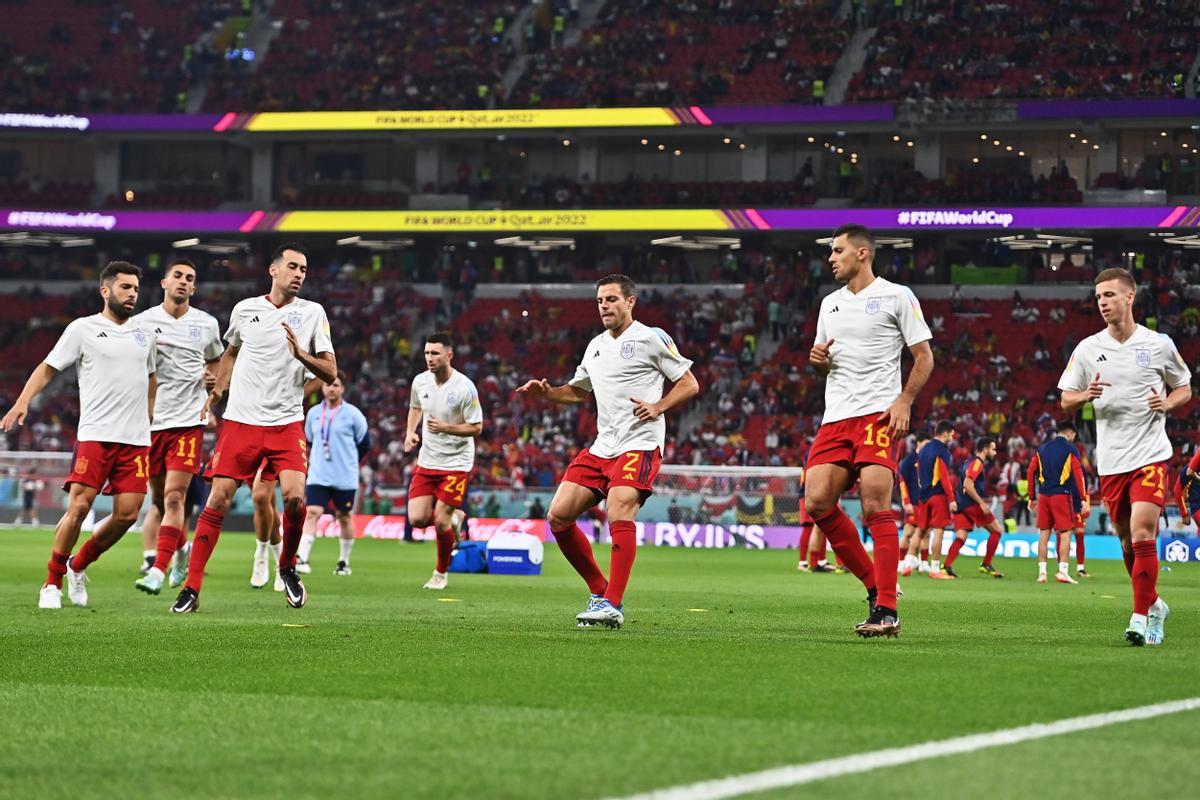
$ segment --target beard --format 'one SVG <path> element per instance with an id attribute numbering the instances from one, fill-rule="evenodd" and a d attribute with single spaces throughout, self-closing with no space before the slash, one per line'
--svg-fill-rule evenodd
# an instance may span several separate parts
<path id="1" fill-rule="evenodd" d="M 109 311 L 117 318 L 123 321 L 127 320 L 133 315 L 133 311 L 128 310 L 123 303 L 119 302 L 113 297 L 109 297 L 106 301 L 106 305 Z"/>

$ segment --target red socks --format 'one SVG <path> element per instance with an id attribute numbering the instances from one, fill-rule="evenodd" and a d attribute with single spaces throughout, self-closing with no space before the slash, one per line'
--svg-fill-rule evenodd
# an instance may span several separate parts
<path id="1" fill-rule="evenodd" d="M 101 556 L 108 548 L 100 544 L 95 534 L 85 541 L 85 542 L 71 560 L 71 568 L 76 572 L 81 572 L 85 570 Z"/>
<path id="2" fill-rule="evenodd" d="M 609 527 L 612 544 L 610 567 L 610 580 L 604 593 L 605 599 L 616 606 L 621 605 L 623 595 L 628 583 L 636 554 L 636 526 L 633 521 L 624 520 L 611 522 Z"/>
<path id="3" fill-rule="evenodd" d="M 193 541 L 193 550 L 190 558 L 186 586 L 197 592 L 201 589 L 206 565 L 215 547 L 220 535 L 224 517 L 224 513 L 206 507 L 200 514 L 198 520 Z"/>
<path id="4" fill-rule="evenodd" d="M 985 565 L 991 565 L 998 546 L 1001 540 L 1002 534 L 993 532 L 989 532 L 989 537 L 987 541 L 985 557 L 983 563 Z"/>
<path id="5" fill-rule="evenodd" d="M 920 548 L 919 553 L 921 561 L 928 562 L 930 553 L 929 546 L 924 546 Z"/>
<path id="6" fill-rule="evenodd" d="M 437 563 L 436 561 L 436 571 L 443 573 L 447 572 L 449 567 L 456 540 L 456 535 L 453 529 L 443 531 L 437 528 L 436 532 Z"/>
<path id="7" fill-rule="evenodd" d="M 60 553 L 56 551 L 52 551 L 51 557 L 47 565 L 48 569 L 47 584 L 55 586 L 61 590 L 63 579 L 66 573 L 66 566 L 67 562 L 70 557 L 69 553 Z"/>
<path id="8" fill-rule="evenodd" d="M 1078 564 L 1082 564 L 1086 562 L 1085 553 L 1085 534 L 1075 533 L 1076 553 L 1076 560 Z"/>
<path id="9" fill-rule="evenodd" d="M 854 575 L 860 579 L 868 590 L 876 588 L 876 581 L 872 562 L 860 540 L 857 527 L 841 509 L 835 506 L 832 510 L 813 520 L 825 535 L 828 542 Z M 894 545 L 898 554 L 898 538 Z M 895 528 L 893 523 L 892 534 L 895 538 Z M 896 565 L 893 561 L 893 572 Z"/>
<path id="10" fill-rule="evenodd" d="M 609 584 L 595 560 L 590 540 L 576 524 L 566 531 L 552 531 L 560 550 L 571 565 L 586 582 L 591 594 L 603 595 Z"/>
<path id="11" fill-rule="evenodd" d="M 945 562 L 945 567 L 951 567 L 965 542 L 966 541 L 956 537 L 952 543 Z"/>
<path id="12" fill-rule="evenodd" d="M 181 529 L 170 526 L 162 525 L 159 530 L 157 541 L 157 552 L 154 567 L 165 573 L 174 553 L 186 543 L 186 536 Z"/>
<path id="13" fill-rule="evenodd" d="M 809 561 L 809 545 L 813 530 L 812 525 L 804 525 L 801 529 L 799 548 L 799 562 L 806 565 Z"/>
<path id="14" fill-rule="evenodd" d="M 285 504 L 282 523 L 282 545 L 278 568 L 293 568 L 296 563 L 296 555 L 302 535 L 305 510 L 303 505 L 298 505 L 293 508 Z"/>
<path id="15" fill-rule="evenodd" d="M 1132 578 L 1135 562 L 1135 551 L 1131 548 L 1126 550 L 1123 546 L 1122 551 L 1123 559 L 1128 573 Z"/>
<path id="16" fill-rule="evenodd" d="M 1156 585 L 1159 568 L 1157 552 L 1157 543 L 1153 540 L 1134 543 L 1132 547 L 1134 560 L 1131 578 L 1133 589 L 1133 613 L 1147 615 L 1150 607 L 1157 599 Z"/>
<path id="17" fill-rule="evenodd" d="M 876 605 L 895 610 L 897 606 L 897 570 L 899 559 L 899 537 L 894 517 L 890 511 L 878 512 L 866 517 L 865 521 L 874 543 L 874 576 L 877 589 Z"/>

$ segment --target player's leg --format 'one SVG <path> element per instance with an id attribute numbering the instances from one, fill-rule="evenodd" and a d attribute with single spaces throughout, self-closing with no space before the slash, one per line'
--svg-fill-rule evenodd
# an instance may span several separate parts
<path id="1" fill-rule="evenodd" d="M 918 570 L 924 559 L 919 555 L 923 552 L 927 553 L 927 548 L 925 544 L 928 534 L 928 528 L 914 527 L 914 531 L 909 541 L 907 550 L 900 568 L 900 576 L 909 577 L 913 572 Z"/>
<path id="2" fill-rule="evenodd" d="M 809 547 L 808 560 L 811 571 L 818 573 L 834 572 L 835 568 L 829 565 L 827 558 L 828 540 L 826 536 L 819 527 L 814 525 Z"/>
<path id="3" fill-rule="evenodd" d="M 68 594 L 74 604 L 81 607 L 87 604 L 86 578 L 85 570 L 105 552 L 120 540 L 132 525 L 137 521 L 145 496 L 144 492 L 121 492 L 112 496 L 113 506 L 112 513 L 95 528 L 92 535 L 67 562 Z"/>
<path id="4" fill-rule="evenodd" d="M 172 613 L 189 613 L 199 610 L 199 594 L 202 588 L 207 563 L 219 539 L 225 516 L 232 504 L 234 495 L 241 481 L 228 476 L 214 476 L 205 507 L 198 517 L 189 560 L 187 577 L 179 594 L 171 609 Z"/>
<path id="5" fill-rule="evenodd" d="M 352 549 L 355 541 L 355 533 L 352 516 L 353 500 L 353 492 L 348 503 L 343 505 L 340 501 L 335 501 L 335 519 L 339 528 L 339 559 L 334 575 L 345 576 L 351 575 L 350 562 Z"/>
<path id="6" fill-rule="evenodd" d="M 278 568 L 285 585 L 285 599 L 290 607 L 299 608 L 306 604 L 307 592 L 295 569 L 297 552 L 302 534 L 305 509 L 305 472 L 295 469 L 285 468 L 279 471 L 278 478 L 283 500 L 282 529 L 282 548 Z"/>
<path id="7" fill-rule="evenodd" d="M 441 497 L 436 497 L 432 517 L 432 523 L 435 530 L 436 544 L 436 557 L 435 572 L 444 575 L 448 572 L 450 561 L 454 550 L 457 544 L 457 531 L 454 520 L 457 507 Z"/>
<path id="8" fill-rule="evenodd" d="M 179 550 L 181 559 L 185 557 L 182 553 L 182 548 L 186 541 L 184 530 L 186 523 L 185 499 L 193 474 L 176 470 L 169 470 L 164 474 L 155 475 L 150 478 L 151 495 L 154 506 L 148 514 L 144 525 L 148 527 L 151 518 L 158 517 L 155 558 L 154 564 L 144 577 L 134 582 L 137 588 L 150 594 L 159 594 L 172 558 Z"/>
<path id="9" fill-rule="evenodd" d="M 311 567 L 309 563 L 312 549 L 315 542 L 320 520 L 331 500 L 331 491 L 329 487 L 312 484 L 305 487 L 305 502 L 306 506 L 303 531 L 297 553 L 297 571 L 303 573 L 311 572 Z"/>
<path id="10" fill-rule="evenodd" d="M 67 564 L 84 522 L 98 493 L 98 488 L 73 481 L 69 486 L 67 507 L 56 527 L 50 560 L 47 565 L 48 571 L 47 578 L 40 591 L 39 608 L 61 609 L 61 592 L 63 580 L 67 573 Z"/>
<path id="11" fill-rule="evenodd" d="M 878 464 L 866 464 L 861 467 L 859 479 L 863 516 L 874 545 L 873 582 L 877 591 L 875 609 L 857 629 L 859 634 L 865 636 L 894 636 L 899 633 L 900 625 L 897 610 L 897 569 L 899 558 L 899 537 L 891 506 L 895 475 L 892 468 Z M 845 559 L 849 565 L 854 569 L 849 559 Z M 864 582 L 870 592 L 871 586 Z"/>
<path id="12" fill-rule="evenodd" d="M 994 517 L 988 523 L 987 529 L 989 533 L 984 560 L 980 567 L 981 572 L 991 575 L 995 578 L 1003 578 L 1004 574 L 995 568 L 993 564 L 994 557 L 1002 538 L 1002 530 L 1000 522 Z"/>
<path id="13" fill-rule="evenodd" d="M 156 559 L 157 551 L 157 540 L 162 518 L 162 510 L 160 506 L 152 504 L 147 513 L 141 529 L 142 551 L 142 562 L 138 568 L 144 576 L 152 569 Z"/>
<path id="14" fill-rule="evenodd" d="M 585 582 L 593 598 L 601 598 L 607 589 L 608 581 L 596 562 L 590 540 L 578 526 L 575 521 L 600 500 L 599 495 L 592 488 L 565 480 L 558 486 L 549 506 L 547 521 L 562 554 Z"/>
<path id="15" fill-rule="evenodd" d="M 1039 529 L 1038 534 L 1039 537 L 1037 550 L 1038 564 L 1038 575 L 1036 582 L 1041 583 L 1045 583 L 1047 579 L 1048 545 L 1051 531 L 1047 529 Z"/>
<path id="16" fill-rule="evenodd" d="M 805 475 L 806 486 L 805 499 L 806 507 L 815 524 L 823 533 L 835 552 L 845 563 L 852 573 L 862 581 L 874 603 L 876 584 L 873 564 L 861 542 L 857 527 L 838 505 L 841 495 L 853 484 L 854 473 L 842 463 L 822 463 L 809 468 Z"/>
<path id="17" fill-rule="evenodd" d="M 1076 574 L 1080 577 L 1091 577 L 1086 568 L 1086 538 L 1085 527 L 1081 520 L 1074 532 L 1076 565 Z"/>
<path id="18" fill-rule="evenodd" d="M 931 578 L 939 579 L 943 576 L 941 560 L 944 528 L 935 525 L 930 527 L 930 541 L 929 574 Z"/>
<path id="19" fill-rule="evenodd" d="M 809 549 L 814 527 L 811 522 L 804 522 L 801 526 L 801 531 L 798 544 L 798 570 L 802 572 L 809 571 L 810 567 L 809 554 Z"/>
<path id="20" fill-rule="evenodd" d="M 949 577 L 956 578 L 957 574 L 953 569 L 953 564 L 966 541 L 971 530 L 962 527 L 958 527 L 955 533 L 955 537 L 951 544 L 950 549 L 943 568 L 943 572 Z"/>
<path id="21" fill-rule="evenodd" d="M 1162 644 L 1162 625 L 1169 611 L 1157 592 L 1157 581 L 1159 569 L 1156 536 L 1162 506 L 1146 501 L 1133 501 L 1131 505 L 1129 524 L 1133 566 L 1131 573 L 1131 580 L 1133 591 L 1133 617 L 1147 618 L 1154 613 L 1158 620 L 1146 619 L 1147 629 L 1143 642 L 1136 642 L 1127 630 L 1126 638 L 1132 644 Z M 1131 618 L 1130 630 L 1135 627 Z"/>
<path id="22" fill-rule="evenodd" d="M 1069 573 L 1070 547 L 1070 540 L 1073 533 L 1071 529 L 1057 531 L 1056 547 L 1057 551 L 1057 566 L 1056 581 L 1065 584 L 1077 584 L 1076 580 L 1070 577 Z"/>
<path id="23" fill-rule="evenodd" d="M 270 577 L 270 567 L 273 562 L 278 564 L 278 558 L 281 548 L 278 542 L 278 515 L 275 502 L 276 482 L 273 478 L 264 479 L 261 470 L 255 479 L 251 492 L 256 543 L 250 582 L 251 588 L 260 588 L 266 585 Z"/>

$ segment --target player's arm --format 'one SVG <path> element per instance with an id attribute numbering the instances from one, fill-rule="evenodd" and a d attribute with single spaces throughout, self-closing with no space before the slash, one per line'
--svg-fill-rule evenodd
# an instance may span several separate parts
<path id="1" fill-rule="evenodd" d="M 434 433 L 443 433 L 456 436 L 465 437 L 474 437 L 482 434 L 482 422 L 472 423 L 467 422 L 456 424 L 444 422 L 430 415 L 427 425 L 430 431 Z"/>
<path id="2" fill-rule="evenodd" d="M 299 344 L 294 331 L 287 324 L 283 325 L 292 355 L 312 374 L 325 383 L 333 383 L 336 379 L 337 367 L 333 351 L 321 351 L 314 356 L 303 349 Z"/>
<path id="3" fill-rule="evenodd" d="M 912 406 L 930 377 L 934 366 L 934 360 L 929 340 L 914 343 L 909 349 L 914 361 L 905 385 L 900 395 L 880 418 L 881 421 L 886 418 L 892 435 L 904 435 L 909 431 Z"/>
<path id="4" fill-rule="evenodd" d="M 201 415 L 201 419 L 207 418 L 210 410 L 223 400 L 228 390 L 235 362 L 241 346 L 229 344 L 218 361 L 215 380 Z"/>
<path id="5" fill-rule="evenodd" d="M 414 406 L 409 409 L 404 447 L 405 452 L 409 452 L 415 448 L 420 442 L 418 431 L 422 416 L 422 409 L 418 406 Z"/>
<path id="6" fill-rule="evenodd" d="M 1165 395 L 1159 394 L 1156 390 L 1152 390 L 1148 402 L 1150 409 L 1157 412 L 1168 413 L 1190 402 L 1192 394 L 1190 384 L 1185 384 L 1172 390 Z"/>
<path id="7" fill-rule="evenodd" d="M 1186 472 L 1188 477 L 1194 477 L 1200 470 L 1200 448 L 1199 446 L 1188 463 Z"/>
<path id="8" fill-rule="evenodd" d="M 217 381 L 217 377 L 220 366 L 221 358 L 217 358 L 205 361 L 204 378 L 204 383 L 206 391 L 211 392 L 215 386 Z"/>
<path id="9" fill-rule="evenodd" d="M 902 478 L 898 481 L 899 485 L 901 504 L 906 515 L 913 513 L 913 507 L 909 491 L 907 486 L 907 482 Z"/>
<path id="10" fill-rule="evenodd" d="M 529 381 L 516 389 L 517 393 L 536 399 L 540 399 L 559 404 L 580 404 L 588 401 L 590 393 L 582 388 L 568 384 L 552 387 L 546 379 L 538 379 Z"/>
<path id="11" fill-rule="evenodd" d="M 1037 498 L 1037 489 L 1038 485 L 1037 478 L 1040 462 L 1040 454 L 1035 452 L 1028 468 L 1026 478 L 1029 489 L 1029 497 L 1028 506 L 1031 511 L 1036 510 Z"/>
<path id="12" fill-rule="evenodd" d="M 18 425 L 23 425 L 28 412 L 29 402 L 45 389 L 59 370 L 42 361 L 32 372 L 19 396 L 13 406 L 3 417 L 2 426 L 5 432 L 11 431 Z"/>
<path id="13" fill-rule="evenodd" d="M 1105 388 L 1111 386 L 1111 383 L 1102 380 L 1099 372 L 1095 376 L 1084 389 L 1079 391 L 1063 389 L 1060 404 L 1064 412 L 1072 413 L 1083 407 L 1087 403 L 1101 396 Z"/>
<path id="14" fill-rule="evenodd" d="M 1077 495 L 1082 505 L 1083 499 L 1086 495 L 1086 484 L 1081 461 L 1077 455 L 1071 454 L 1070 459 L 1071 474 L 1077 489 Z"/>
<path id="15" fill-rule="evenodd" d="M 669 392 L 657 403 L 649 403 L 631 397 L 634 408 L 633 413 L 639 420 L 646 421 L 656 419 L 667 411 L 695 396 L 699 391 L 698 381 L 689 369 L 676 381 Z"/>
<path id="16" fill-rule="evenodd" d="M 987 508 L 987 503 L 977 489 L 975 482 L 975 477 L 970 476 L 970 469 L 964 477 L 964 483 L 963 490 L 965 495 L 977 503 L 982 507 Z M 982 468 L 976 477 L 983 478 L 983 473 Z"/>
<path id="17" fill-rule="evenodd" d="M 949 463 L 944 459 L 940 459 L 944 476 L 943 483 L 943 488 L 947 495 L 951 512 L 958 512 L 956 499 L 957 491 L 956 483 L 953 472 L 950 470 Z"/>
<path id="18" fill-rule="evenodd" d="M 150 373 L 148 377 L 148 412 L 151 423 L 153 422 L 157 387 L 157 380 L 156 373 Z"/>

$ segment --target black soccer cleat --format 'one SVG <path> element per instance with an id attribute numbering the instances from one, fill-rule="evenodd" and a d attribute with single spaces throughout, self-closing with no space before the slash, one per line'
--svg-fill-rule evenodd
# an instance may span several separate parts
<path id="1" fill-rule="evenodd" d="M 177 614 L 198 612 L 199 606 L 198 592 L 186 586 L 181 591 L 174 604 L 171 608 L 171 612 Z"/>
<path id="2" fill-rule="evenodd" d="M 855 631 L 861 638 L 890 637 L 895 637 L 899 635 L 900 629 L 900 622 L 896 611 L 880 606 L 876 606 L 867 619 L 855 626 Z"/>
<path id="3" fill-rule="evenodd" d="M 301 608 L 307 603 L 307 592 L 294 567 L 278 569 L 278 574 L 283 581 L 285 598 L 288 605 L 293 608 Z"/>
<path id="4" fill-rule="evenodd" d="M 948 565 L 943 565 L 942 570 L 943 572 L 953 578 L 959 578 L 958 574 Z"/>

